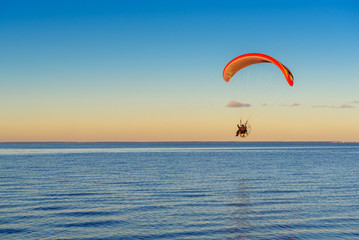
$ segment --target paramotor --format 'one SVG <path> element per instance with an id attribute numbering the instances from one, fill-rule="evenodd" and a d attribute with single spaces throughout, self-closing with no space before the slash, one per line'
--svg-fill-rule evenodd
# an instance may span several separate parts
<path id="1" fill-rule="evenodd" d="M 237 57 L 231 60 L 225 67 L 223 71 L 223 79 L 228 83 L 234 75 L 241 70 L 251 65 L 262 63 L 271 63 L 275 65 L 280 69 L 290 87 L 293 86 L 294 80 L 293 76 L 289 69 L 277 60 L 270 56 L 264 54 L 258 53 L 247 53 L 249 54 L 244 54 Z M 245 124 L 237 124 L 238 130 L 235 135 L 243 138 L 248 136 L 250 132 L 250 126 L 248 123 L 248 118 L 243 120 L 245 120 Z M 251 106 L 250 104 L 231 101 L 232 104 L 228 104 L 227 106 L 233 107 L 235 102 L 235 107 Z M 240 121 L 242 123 L 242 115 Z"/>

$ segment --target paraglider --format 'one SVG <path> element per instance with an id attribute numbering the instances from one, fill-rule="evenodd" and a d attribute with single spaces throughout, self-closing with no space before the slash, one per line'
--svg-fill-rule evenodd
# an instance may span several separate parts
<path id="1" fill-rule="evenodd" d="M 243 125 L 241 121 L 240 120 L 240 124 L 237 124 L 238 129 L 236 133 L 237 138 L 239 136 L 243 138 L 247 137 L 249 135 L 250 131 L 250 126 L 247 120 Z"/>
<path id="2" fill-rule="evenodd" d="M 234 75 L 241 70 L 249 66 L 254 64 L 265 63 L 271 63 L 275 65 L 280 69 L 284 76 L 289 86 L 293 86 L 294 80 L 293 76 L 289 69 L 277 60 L 270 56 L 264 54 L 256 53 L 247 53 L 249 54 L 244 54 L 237 57 L 231 60 L 225 67 L 223 71 L 223 79 L 228 83 Z M 235 136 L 239 136 L 243 138 L 249 135 L 250 126 L 247 119 L 244 125 L 240 120 L 240 124 L 237 124 L 238 129 Z"/>

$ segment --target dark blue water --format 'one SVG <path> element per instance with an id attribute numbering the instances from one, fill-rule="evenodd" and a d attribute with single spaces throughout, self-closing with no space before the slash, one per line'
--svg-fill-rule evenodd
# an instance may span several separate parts
<path id="1" fill-rule="evenodd" d="M 0 148 L 0 239 L 226 239 L 359 239 L 359 144 L 351 143 L 1 143 Z"/>

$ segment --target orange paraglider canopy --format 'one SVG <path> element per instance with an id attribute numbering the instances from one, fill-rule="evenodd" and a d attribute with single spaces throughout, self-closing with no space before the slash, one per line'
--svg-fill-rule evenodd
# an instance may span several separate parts
<path id="1" fill-rule="evenodd" d="M 229 82 L 233 75 L 234 75 L 239 71 L 244 68 L 251 65 L 259 63 L 264 63 L 266 62 L 275 64 L 282 72 L 290 86 L 293 86 L 293 83 L 294 79 L 292 74 L 288 68 L 275 59 L 267 55 L 258 53 L 249 53 L 237 57 L 230 61 L 225 67 L 223 71 L 223 77 L 226 82 Z"/>

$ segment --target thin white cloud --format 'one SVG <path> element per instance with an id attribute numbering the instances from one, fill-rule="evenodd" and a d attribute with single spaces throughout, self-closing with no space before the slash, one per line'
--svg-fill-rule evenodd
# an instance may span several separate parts
<path id="1" fill-rule="evenodd" d="M 298 103 L 289 104 L 285 104 L 273 105 L 269 105 L 265 103 L 260 106 L 265 107 L 297 107 L 302 105 Z"/>
<path id="2" fill-rule="evenodd" d="M 353 108 L 355 107 L 347 104 L 343 104 L 339 106 L 325 105 L 317 105 L 312 107 L 315 108 L 339 108 L 343 109 L 348 108 Z"/>
<path id="3" fill-rule="evenodd" d="M 247 103 L 243 103 L 235 101 L 231 101 L 225 106 L 232 108 L 237 108 L 246 107 L 250 107 L 251 105 Z"/>
<path id="4" fill-rule="evenodd" d="M 344 104 L 338 107 L 336 108 L 355 108 L 353 106 L 346 104 Z"/>
<path id="5" fill-rule="evenodd" d="M 331 106 L 325 105 L 317 105 L 313 106 L 313 108 L 328 108 Z"/>

